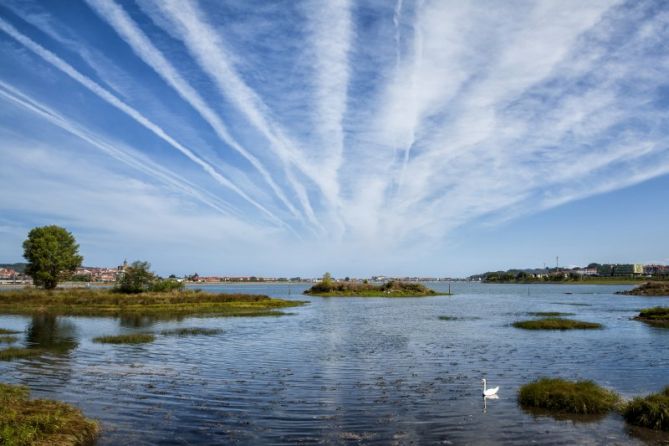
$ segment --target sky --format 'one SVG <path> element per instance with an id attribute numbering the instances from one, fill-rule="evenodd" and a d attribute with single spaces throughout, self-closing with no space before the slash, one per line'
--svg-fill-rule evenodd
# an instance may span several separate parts
<path id="1" fill-rule="evenodd" d="M 4 0 L 0 10 L 0 262 L 22 262 L 22 242 L 32 227 L 54 224 L 67 228 L 77 239 L 86 266 L 114 266 L 125 260 L 148 260 L 159 274 L 318 276 L 327 270 L 335 276 L 403 275 L 464 276 L 490 270 L 548 265 L 585 265 L 591 262 L 669 263 L 669 5 L 666 1 L 570 0 L 549 1 L 343 0 L 322 1 L 106 0 L 66 1 Z"/>

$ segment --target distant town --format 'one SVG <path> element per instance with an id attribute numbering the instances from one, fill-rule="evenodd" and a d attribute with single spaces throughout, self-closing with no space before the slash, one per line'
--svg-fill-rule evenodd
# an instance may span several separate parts
<path id="1" fill-rule="evenodd" d="M 220 275 L 205 276 L 193 273 L 181 276 L 170 275 L 171 278 L 188 283 L 247 283 L 280 282 L 309 283 L 320 281 L 322 277 L 306 278 L 297 276 L 293 277 L 234 276 Z M 99 267 L 85 266 L 77 268 L 69 281 L 73 282 L 100 283 L 114 283 L 129 265 L 126 260 L 121 265 L 114 267 Z M 25 263 L 16 263 L 14 264 L 0 264 L 0 284 L 31 284 L 31 279 L 25 272 Z M 365 278 L 355 278 L 345 277 L 333 279 L 340 281 L 365 281 L 382 282 L 390 280 L 397 280 L 419 282 L 440 281 L 459 280 L 451 278 L 425 277 L 394 277 L 378 275 Z"/>
<path id="2" fill-rule="evenodd" d="M 582 280 L 590 278 L 628 278 L 632 279 L 653 278 L 662 279 L 669 278 L 669 265 L 651 264 L 604 264 L 592 263 L 585 267 L 568 267 L 517 269 L 512 269 L 505 271 L 496 271 L 470 276 L 468 280 L 491 282 L 528 281 L 528 280 L 547 281 Z"/>
<path id="3" fill-rule="evenodd" d="M 585 267 L 565 267 L 514 269 L 482 273 L 464 278 L 420 276 L 399 277 L 379 275 L 363 278 L 340 277 L 333 280 L 360 282 L 368 281 L 381 282 L 396 280 L 413 282 L 466 281 L 500 282 L 534 280 L 549 281 L 577 280 L 591 278 L 669 278 L 669 265 L 651 264 L 604 264 L 592 263 Z M 313 283 L 319 281 L 321 277 L 304 278 L 299 276 L 293 277 L 235 276 L 221 275 L 206 276 L 193 273 L 181 276 L 170 275 L 171 278 L 188 283 L 252 283 L 275 282 Z M 70 281 L 89 283 L 114 283 L 127 267 L 129 263 L 125 262 L 115 267 L 84 266 L 77 268 Z M 26 263 L 15 263 L 13 264 L 0 264 L 0 284 L 31 284 L 31 279 L 25 272 Z"/>

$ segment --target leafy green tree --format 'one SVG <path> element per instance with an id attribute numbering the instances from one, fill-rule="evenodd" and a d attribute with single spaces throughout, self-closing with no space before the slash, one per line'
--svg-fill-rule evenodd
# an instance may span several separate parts
<path id="1" fill-rule="evenodd" d="M 163 292 L 180 291 L 184 289 L 184 284 L 174 278 L 162 279 L 150 271 L 151 263 L 144 261 L 135 261 L 127 267 L 120 273 L 114 290 L 118 292 L 131 294 L 149 291 L 158 292 Z"/>
<path id="2" fill-rule="evenodd" d="M 145 291 L 149 291 L 157 279 L 156 275 L 150 271 L 150 263 L 145 261 L 135 261 L 128 266 L 124 271 L 120 273 L 116 283 L 115 290 L 122 293 L 140 293 Z"/>
<path id="3" fill-rule="evenodd" d="M 27 238 L 23 243 L 24 257 L 28 262 L 25 273 L 31 276 L 35 285 L 47 289 L 54 289 L 60 281 L 67 280 L 82 263 L 83 257 L 78 254 L 79 246 L 71 233 L 62 227 L 52 225 L 33 228 L 29 233 Z"/>
<path id="4" fill-rule="evenodd" d="M 323 276 L 321 282 L 322 284 L 326 286 L 330 286 L 332 283 L 332 277 L 330 273 L 328 272 L 326 272 Z"/>

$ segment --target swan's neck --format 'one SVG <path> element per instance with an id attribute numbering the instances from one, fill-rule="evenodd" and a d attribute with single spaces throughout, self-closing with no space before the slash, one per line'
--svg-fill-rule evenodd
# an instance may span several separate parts
<path id="1" fill-rule="evenodd" d="M 483 390 L 485 393 L 486 389 L 486 381 L 487 380 L 483 379 Z"/>

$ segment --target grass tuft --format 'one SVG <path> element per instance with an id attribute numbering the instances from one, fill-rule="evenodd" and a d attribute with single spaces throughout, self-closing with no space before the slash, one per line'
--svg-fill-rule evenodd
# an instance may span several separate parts
<path id="1" fill-rule="evenodd" d="M 17 341 L 18 339 L 18 337 L 14 336 L 0 336 L 0 344 L 5 343 L 13 343 Z"/>
<path id="2" fill-rule="evenodd" d="M 542 378 L 536 381 L 523 385 L 520 389 L 518 395 L 518 402 L 525 409 L 542 409 L 552 412 L 586 415 L 603 414 L 616 408 L 620 398 L 617 394 L 601 387 L 591 381 L 581 381 L 575 382 L 557 378 Z"/>
<path id="3" fill-rule="evenodd" d="M 585 329 L 599 329 L 603 327 L 602 324 L 554 317 L 553 317 L 534 320 L 518 321 L 512 324 L 514 327 L 528 330 L 562 330 Z"/>
<path id="4" fill-rule="evenodd" d="M 649 395 L 645 397 L 638 397 L 627 403 L 623 409 L 623 415 L 626 421 L 634 425 L 656 430 L 669 431 L 669 385 L 662 392 Z"/>
<path id="5" fill-rule="evenodd" d="M 437 318 L 440 320 L 448 321 L 465 320 L 478 320 L 481 318 L 477 317 L 462 317 L 454 316 L 444 315 Z"/>
<path id="6" fill-rule="evenodd" d="M 33 348 L 17 348 L 11 347 L 6 349 L 0 350 L 0 360 L 5 361 L 9 361 L 17 359 L 25 358 L 29 358 L 43 355 L 47 351 L 43 349 Z"/>
<path id="7" fill-rule="evenodd" d="M 0 445 L 13 446 L 43 445 L 60 446 L 79 446 L 93 444 L 99 432 L 99 425 L 94 421 L 85 418 L 81 411 L 70 405 L 60 402 L 48 400 L 29 400 L 29 391 L 28 387 L 4 384 L 0 383 L 0 441 Z"/>
<path id="8" fill-rule="evenodd" d="M 93 342 L 99 343 L 110 344 L 135 344 L 150 343 L 155 340 L 155 335 L 148 333 L 136 333 L 134 334 L 117 335 L 109 336 L 103 336 L 94 338 Z"/>
<path id="9" fill-rule="evenodd" d="M 0 328 L 0 335 L 9 335 L 21 333 L 18 331 L 12 330 Z"/>
<path id="10" fill-rule="evenodd" d="M 179 328 L 167 330 L 163 330 L 160 334 L 167 336 L 195 336 L 199 335 L 206 336 L 211 336 L 223 333 L 223 329 L 214 329 L 193 327 L 191 328 Z"/>

